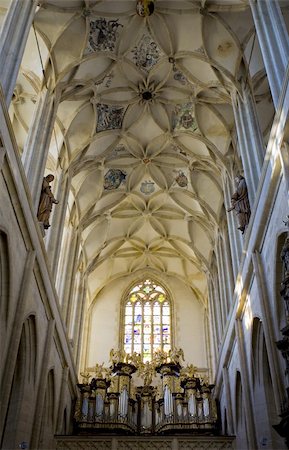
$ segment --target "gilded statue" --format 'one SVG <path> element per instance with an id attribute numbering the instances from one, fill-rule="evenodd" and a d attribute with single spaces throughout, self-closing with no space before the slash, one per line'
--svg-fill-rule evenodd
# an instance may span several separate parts
<path id="1" fill-rule="evenodd" d="M 182 378 L 194 378 L 197 368 L 197 367 L 192 364 L 188 365 L 186 365 L 188 366 L 181 369 L 180 374 Z"/>
<path id="2" fill-rule="evenodd" d="M 137 367 L 140 365 L 141 361 L 141 355 L 139 353 L 135 352 L 134 351 L 131 355 L 127 355 L 127 362 Z"/>
<path id="3" fill-rule="evenodd" d="M 288 273 L 289 276 L 289 237 L 287 237 L 283 246 L 281 253 L 281 260 L 282 260 L 285 273 Z"/>
<path id="4" fill-rule="evenodd" d="M 89 384 L 89 380 L 91 377 L 91 375 L 87 372 L 80 372 L 80 374 L 82 378 L 82 383 L 85 384 Z"/>
<path id="5" fill-rule="evenodd" d="M 43 223 L 44 230 L 50 228 L 49 220 L 52 209 L 52 205 L 60 203 L 54 197 L 52 193 L 50 184 L 54 179 L 54 175 L 48 174 L 43 180 L 41 191 L 40 199 L 38 208 L 37 217 L 39 222 Z"/>
<path id="6" fill-rule="evenodd" d="M 143 378 L 144 382 L 144 386 L 148 386 L 151 385 L 152 381 L 152 378 L 154 373 L 154 369 L 153 364 L 148 361 L 145 362 L 147 363 L 141 363 L 139 367 L 139 372 L 138 370 L 139 375 Z"/>
<path id="7" fill-rule="evenodd" d="M 184 353 L 182 349 L 177 350 L 175 347 L 174 349 L 170 349 L 168 353 L 168 356 L 170 360 L 170 362 L 177 364 L 179 364 L 181 359 L 184 361 Z"/>
<path id="8" fill-rule="evenodd" d="M 103 362 L 100 366 L 100 364 L 96 363 L 94 370 L 95 374 L 95 377 L 98 378 L 103 378 L 103 374 L 104 370 L 103 366 L 104 364 Z"/>
<path id="9" fill-rule="evenodd" d="M 110 362 L 113 364 L 117 364 L 121 362 L 125 362 L 127 354 L 126 353 L 124 350 L 117 350 L 111 349 L 110 354 Z"/>
<path id="10" fill-rule="evenodd" d="M 249 222 L 251 212 L 250 207 L 247 187 L 246 182 L 243 176 L 238 175 L 235 179 L 237 189 L 235 193 L 231 196 L 231 207 L 227 211 L 229 212 L 235 210 L 238 219 L 239 225 L 238 229 L 244 234 L 244 232 Z"/>
<path id="11" fill-rule="evenodd" d="M 156 367 L 161 365 L 167 362 L 167 358 L 168 356 L 166 352 L 162 350 L 158 350 L 154 353 L 153 358 L 154 366 Z"/>

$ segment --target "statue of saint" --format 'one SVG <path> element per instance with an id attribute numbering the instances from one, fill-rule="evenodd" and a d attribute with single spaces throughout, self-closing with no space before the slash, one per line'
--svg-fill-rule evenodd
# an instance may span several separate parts
<path id="1" fill-rule="evenodd" d="M 49 183 L 53 181 L 54 179 L 54 175 L 50 174 L 45 177 L 44 176 L 41 192 L 40 200 L 38 208 L 37 217 L 39 222 L 43 223 L 44 229 L 48 229 L 50 226 L 49 222 L 50 214 L 52 210 L 52 204 L 58 204 L 59 202 L 54 197 L 51 191 L 51 188 Z"/>
<path id="2" fill-rule="evenodd" d="M 244 232 L 249 222 L 251 212 L 250 207 L 246 182 L 243 176 L 238 175 L 235 180 L 237 187 L 236 191 L 231 198 L 231 207 L 227 211 L 229 212 L 235 210 L 237 214 L 239 225 L 238 229 L 244 234 Z"/>
<path id="3" fill-rule="evenodd" d="M 289 237 L 287 237 L 285 241 L 284 245 L 281 252 L 281 260 L 282 260 L 285 273 L 288 273 L 289 276 Z"/>

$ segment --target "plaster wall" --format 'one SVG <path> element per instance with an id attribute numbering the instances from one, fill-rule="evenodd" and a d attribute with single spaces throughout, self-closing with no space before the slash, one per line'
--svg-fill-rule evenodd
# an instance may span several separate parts
<path id="1" fill-rule="evenodd" d="M 109 363 L 109 353 L 112 348 L 118 348 L 119 344 L 120 320 L 121 301 L 127 290 L 134 281 L 138 281 L 140 278 L 133 275 L 122 280 L 117 280 L 107 286 L 99 294 L 96 298 L 91 308 L 89 329 L 86 367 L 93 367 L 96 362 L 100 363 L 104 362 L 106 367 Z M 200 368 L 208 368 L 204 326 L 204 308 L 194 296 L 192 292 L 185 284 L 178 280 L 165 277 L 160 278 L 154 276 L 154 274 L 147 275 L 153 277 L 166 287 L 171 294 L 173 305 L 173 320 L 175 332 L 175 346 L 184 349 L 185 363 L 191 363 Z"/>

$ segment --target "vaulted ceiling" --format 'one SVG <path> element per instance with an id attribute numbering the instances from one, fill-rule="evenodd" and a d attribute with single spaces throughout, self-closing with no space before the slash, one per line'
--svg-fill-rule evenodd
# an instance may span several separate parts
<path id="1" fill-rule="evenodd" d="M 110 280 L 147 269 L 181 279 L 189 286 L 202 302 L 206 296 L 206 274 L 209 269 L 216 236 L 225 216 L 222 178 L 233 157 L 232 132 L 234 120 L 231 104 L 231 91 L 239 87 L 238 78 L 244 52 L 249 58 L 253 39 L 253 25 L 247 2 L 240 0 L 187 0 L 154 0 L 154 10 L 137 10 L 137 1 L 44 0 L 37 12 L 22 65 L 11 110 L 11 116 L 19 148 L 23 148 L 32 119 L 37 95 L 43 85 L 41 61 L 50 87 L 55 88 L 61 97 L 47 168 L 57 171 L 59 160 L 71 177 L 70 205 L 74 204 L 75 215 L 74 222 L 81 232 L 83 251 L 91 298 Z M 267 91 L 262 87 L 261 66 L 255 56 L 250 75 L 257 78 L 261 107 Z"/>

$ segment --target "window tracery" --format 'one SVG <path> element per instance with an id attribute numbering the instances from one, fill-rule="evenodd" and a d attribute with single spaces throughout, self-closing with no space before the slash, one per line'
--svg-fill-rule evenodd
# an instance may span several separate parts
<path id="1" fill-rule="evenodd" d="M 171 349 L 172 343 L 172 324 L 171 301 L 166 291 L 160 285 L 149 279 L 145 280 L 133 286 L 129 292 L 124 304 L 124 328 L 122 343 L 124 350 L 127 354 L 132 354 L 135 352 L 141 355 L 143 362 L 151 361 L 155 352 L 160 350 L 167 352 Z"/>

